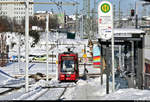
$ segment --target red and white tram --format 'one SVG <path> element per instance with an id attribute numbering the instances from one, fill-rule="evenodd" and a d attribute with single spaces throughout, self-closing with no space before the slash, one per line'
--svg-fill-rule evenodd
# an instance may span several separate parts
<path id="1" fill-rule="evenodd" d="M 76 82 L 78 80 L 79 76 L 78 61 L 78 55 L 77 53 L 73 53 L 69 48 L 68 52 L 60 53 L 58 57 L 58 77 L 59 81 L 74 81 Z"/>

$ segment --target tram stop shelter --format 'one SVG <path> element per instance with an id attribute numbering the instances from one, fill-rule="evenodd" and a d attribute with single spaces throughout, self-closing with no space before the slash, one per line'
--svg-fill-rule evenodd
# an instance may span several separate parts
<path id="1" fill-rule="evenodd" d="M 123 28 L 117 28 L 119 29 L 114 29 L 114 37 L 115 61 L 115 69 L 117 70 L 121 70 L 129 79 L 128 84 L 129 88 L 133 88 L 138 87 L 139 89 L 143 89 L 144 87 L 144 63 L 145 65 L 144 58 L 144 39 L 145 33 L 144 31 L 139 29 Z M 105 72 L 111 73 L 111 55 L 112 57 L 111 50 L 111 39 L 109 40 L 98 39 L 98 41 L 101 47 L 101 55 L 105 57 L 106 63 L 107 64 L 106 69 L 109 69 Z"/>

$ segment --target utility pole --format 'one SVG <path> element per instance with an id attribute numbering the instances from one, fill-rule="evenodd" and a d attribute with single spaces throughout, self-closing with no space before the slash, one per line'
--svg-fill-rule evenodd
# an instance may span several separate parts
<path id="1" fill-rule="evenodd" d="M 47 58 L 46 63 L 47 61 L 46 72 L 46 80 L 48 83 L 48 40 L 49 28 L 49 15 L 47 11 L 46 20 L 46 49 L 47 55 L 46 53 Z"/>
<path id="2" fill-rule="evenodd" d="M 120 9 L 120 0 L 119 1 L 119 29 L 121 26 L 121 20 Z"/>
<path id="3" fill-rule="evenodd" d="M 90 7 L 90 0 L 88 0 L 87 4 L 88 2 L 88 4 L 87 8 L 88 6 L 87 11 L 88 16 L 86 17 L 88 17 L 87 20 L 86 30 L 89 32 L 87 32 L 88 34 L 88 38 L 91 39 L 91 19 L 90 12 L 91 14 L 90 10 L 91 12 Z"/>
<path id="4" fill-rule="evenodd" d="M 141 15 L 146 16 L 146 10 L 147 12 L 146 7 L 144 7 L 143 10 L 142 14 L 143 12 L 143 14 Z M 145 25 L 145 21 L 143 19 L 142 21 L 142 25 Z"/>
<path id="5" fill-rule="evenodd" d="M 136 11 L 135 20 L 135 28 L 138 28 L 138 4 L 136 0 L 135 4 L 136 6 L 135 7 Z"/>
<path id="6" fill-rule="evenodd" d="M 83 5 L 82 16 L 83 14 L 82 19 L 82 25 L 83 29 L 82 30 L 83 32 L 82 37 L 84 37 L 85 30 L 86 26 L 86 17 L 85 19 L 86 15 L 86 11 L 85 13 L 87 5 L 86 4 L 86 0 L 83 0 Z"/>
<path id="7" fill-rule="evenodd" d="M 77 34 L 78 29 L 76 28 L 78 28 L 77 23 L 78 22 L 77 17 L 78 7 L 76 5 L 76 11 L 75 15 L 76 19 L 75 24 L 75 32 L 76 36 Z"/>
<path id="8" fill-rule="evenodd" d="M 96 27 L 97 29 L 96 20 L 96 6 L 97 8 L 96 4 L 96 0 L 94 0 L 94 13 L 93 17 L 94 15 L 93 22 L 94 22 L 93 27 L 94 34 L 95 36 L 97 30 Z"/>
<path id="9" fill-rule="evenodd" d="M 82 38 L 83 40 L 84 32 L 84 17 L 83 19 L 84 14 L 82 12 Z"/>
<path id="10" fill-rule="evenodd" d="M 28 74 L 29 62 L 29 39 L 28 41 L 29 37 L 29 2 L 30 1 L 26 0 L 25 11 L 25 31 L 26 41 L 26 45 L 25 43 L 26 47 L 26 66 L 25 75 L 26 73 L 25 78 L 25 84 L 26 82 L 25 87 L 25 91 L 28 92 L 29 90 L 29 78 Z"/>
<path id="11" fill-rule="evenodd" d="M 22 71 L 20 67 L 20 61 L 21 63 L 20 58 L 20 51 L 21 53 L 20 48 L 20 44 L 21 40 L 20 42 L 21 38 L 21 34 L 19 34 L 21 32 L 19 30 L 19 33 L 18 32 L 19 36 L 18 49 L 18 67 L 19 73 L 22 73 Z"/>
<path id="12" fill-rule="evenodd" d="M 87 0 L 83 0 L 83 12 L 86 12 L 87 10 Z"/>
<path id="13" fill-rule="evenodd" d="M 85 14 L 84 25 L 84 30 L 86 34 L 88 37 L 89 39 L 90 37 L 91 24 L 90 21 L 90 0 L 83 0 L 83 10 Z"/>
<path id="14" fill-rule="evenodd" d="M 90 18 L 90 0 L 88 0 L 88 4 L 87 8 L 88 6 L 87 10 L 88 14 L 88 18 Z"/>
<path id="15" fill-rule="evenodd" d="M 110 70 L 109 66 L 110 68 L 109 57 L 109 47 L 108 40 L 106 41 L 107 45 L 106 43 L 106 50 L 105 48 L 106 54 L 105 58 L 106 56 L 106 94 L 109 94 L 109 78 L 110 74 Z"/>
<path id="16" fill-rule="evenodd" d="M 116 7 L 114 3 L 113 8 L 113 12 L 114 18 L 113 16 L 114 22 L 114 28 L 116 24 L 116 22 L 115 24 L 116 12 Z"/>
<path id="17" fill-rule="evenodd" d="M 92 13 L 91 22 L 91 34 L 92 32 L 91 37 L 92 39 L 94 36 L 94 32 L 95 24 L 94 19 L 95 21 L 94 17 L 95 19 L 94 10 L 95 9 L 92 9 Z"/>
<path id="18" fill-rule="evenodd" d="M 53 71 L 53 50 L 52 52 L 52 73 Z"/>

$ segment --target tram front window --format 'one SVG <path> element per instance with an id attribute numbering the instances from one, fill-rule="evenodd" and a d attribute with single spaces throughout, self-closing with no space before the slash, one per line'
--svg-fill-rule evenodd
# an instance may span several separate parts
<path id="1" fill-rule="evenodd" d="M 62 71 L 65 72 L 73 72 L 74 70 L 74 61 L 72 60 L 64 60 L 63 63 Z"/>

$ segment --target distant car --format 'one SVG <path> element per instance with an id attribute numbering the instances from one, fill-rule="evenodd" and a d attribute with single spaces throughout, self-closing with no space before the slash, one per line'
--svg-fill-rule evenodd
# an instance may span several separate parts
<path id="1" fill-rule="evenodd" d="M 29 62 L 32 62 L 33 60 L 36 56 L 37 55 L 29 55 Z"/>
<path id="2" fill-rule="evenodd" d="M 16 56 L 11 56 L 9 59 L 11 60 L 9 61 L 16 62 L 18 61 L 18 57 Z"/>
<path id="3" fill-rule="evenodd" d="M 20 60 L 23 62 L 25 62 L 25 57 L 24 56 L 20 56 Z"/>
<path id="4" fill-rule="evenodd" d="M 35 61 L 45 61 L 46 60 L 46 56 L 44 55 L 40 55 L 35 57 L 32 59 Z"/>

